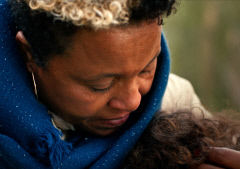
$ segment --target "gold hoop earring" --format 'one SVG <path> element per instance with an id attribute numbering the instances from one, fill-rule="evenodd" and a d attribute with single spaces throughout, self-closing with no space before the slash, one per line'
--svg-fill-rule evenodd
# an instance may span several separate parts
<path id="1" fill-rule="evenodd" d="M 33 71 L 31 74 L 32 74 L 32 78 L 34 87 L 34 92 L 37 99 L 38 97 L 38 95 L 36 83 Z"/>

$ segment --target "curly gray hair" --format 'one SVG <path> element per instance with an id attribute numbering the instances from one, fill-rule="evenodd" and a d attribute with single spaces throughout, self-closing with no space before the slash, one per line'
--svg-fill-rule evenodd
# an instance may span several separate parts
<path id="1" fill-rule="evenodd" d="M 80 26 L 84 25 L 85 26 L 89 26 L 95 28 L 102 28 L 107 27 L 110 25 L 117 25 L 121 24 L 128 23 L 130 15 L 129 12 L 129 8 L 135 7 L 139 4 L 138 0 L 131 1 L 133 0 L 26 0 L 29 6 L 33 10 L 42 10 L 51 13 L 56 19 L 64 21 L 71 22 L 75 25 Z"/>

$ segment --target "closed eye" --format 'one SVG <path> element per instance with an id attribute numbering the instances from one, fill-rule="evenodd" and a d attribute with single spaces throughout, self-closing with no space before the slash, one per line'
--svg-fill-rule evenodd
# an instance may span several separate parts
<path id="1" fill-rule="evenodd" d="M 97 92 L 106 92 L 110 90 L 113 85 L 113 81 L 108 85 L 101 85 L 103 86 L 99 85 L 91 85 L 89 86 L 92 91 Z"/>
<path id="2" fill-rule="evenodd" d="M 152 72 L 151 70 L 143 70 L 145 71 L 141 71 L 140 74 L 148 74 Z"/>
<path id="3" fill-rule="evenodd" d="M 104 88 L 97 88 L 91 87 L 91 89 L 95 92 L 105 92 L 109 90 L 110 90 L 111 86 L 110 87 Z"/>

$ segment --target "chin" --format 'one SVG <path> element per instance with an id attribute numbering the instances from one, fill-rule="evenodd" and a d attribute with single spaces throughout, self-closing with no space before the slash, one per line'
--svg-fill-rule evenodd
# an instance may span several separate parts
<path id="1" fill-rule="evenodd" d="M 90 127 L 80 126 L 75 126 L 76 129 L 80 131 L 84 131 L 85 133 L 94 135 L 98 136 L 102 136 L 102 137 L 110 135 L 117 131 L 119 127 L 113 128 L 95 128 L 91 127 L 90 129 Z"/>
<path id="2" fill-rule="evenodd" d="M 108 130 L 104 131 L 100 131 L 93 133 L 96 135 L 101 136 L 105 137 L 103 136 L 107 136 L 115 132 L 117 130 Z"/>

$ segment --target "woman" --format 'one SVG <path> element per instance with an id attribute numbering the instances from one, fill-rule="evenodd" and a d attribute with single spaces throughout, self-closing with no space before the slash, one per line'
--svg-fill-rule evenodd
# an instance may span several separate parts
<path id="1" fill-rule="evenodd" d="M 21 1 L 11 1 L 10 6 L 4 0 L 1 4 L 1 31 L 2 36 L 1 57 L 2 68 L 1 79 L 1 139 L 1 153 L 3 157 L 0 164 L 2 168 L 111 168 L 119 168 L 128 151 L 132 148 L 155 113 L 160 107 L 168 79 L 169 71 L 169 56 L 167 46 L 161 31 L 162 16 L 171 14 L 175 1 L 100 1 L 67 1 L 23 0 Z M 188 90 L 188 97 L 184 94 L 186 104 L 180 105 L 180 108 L 193 106 L 200 103 L 192 88 L 188 85 L 187 89 L 181 88 L 180 96 Z M 169 84 L 166 95 L 172 100 L 178 100 L 176 87 L 172 92 L 172 88 Z M 171 74 L 172 86 L 184 85 L 189 83 Z M 23 55 L 19 55 L 14 42 L 15 36 Z M 167 112 L 171 112 L 169 107 L 165 106 Z M 31 85 L 31 77 L 33 81 L 33 89 Z M 162 109 L 164 111 L 164 100 Z M 174 91 L 173 99 L 171 97 Z"/>

